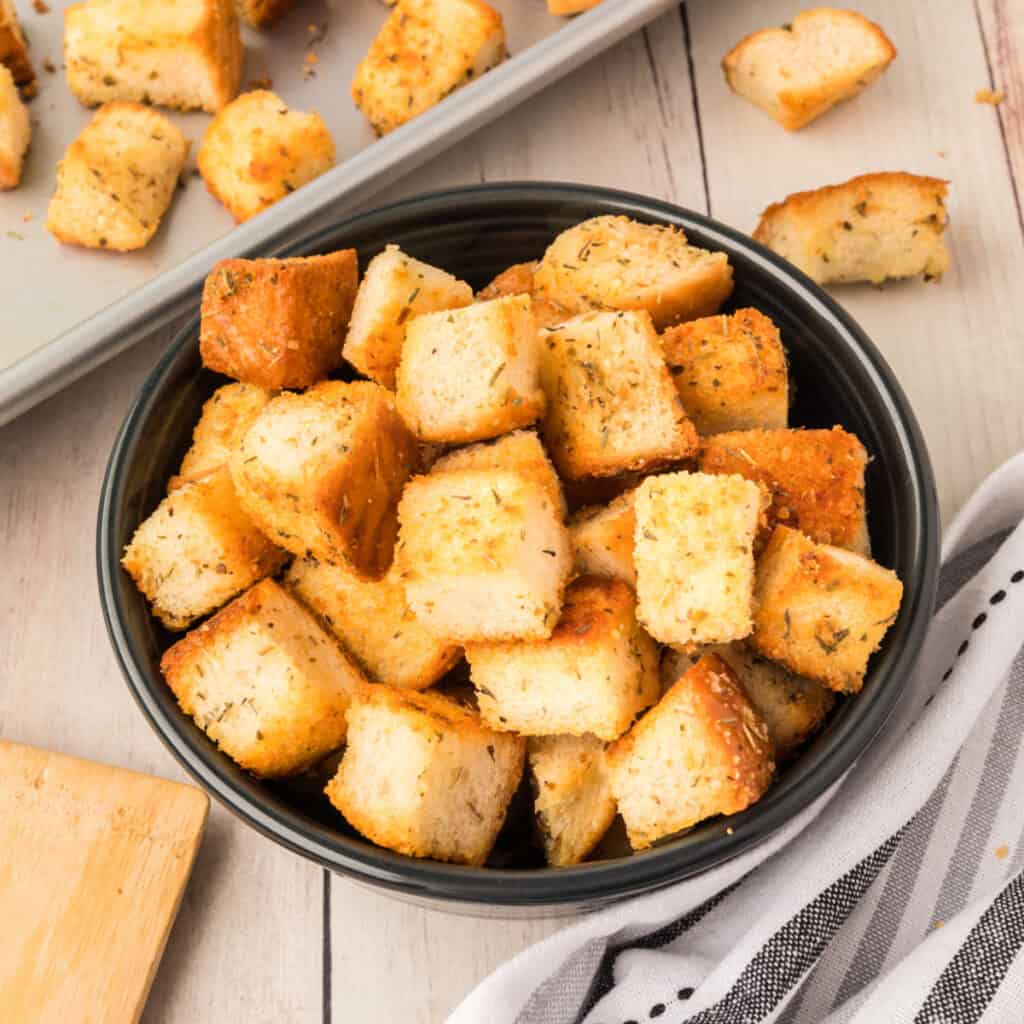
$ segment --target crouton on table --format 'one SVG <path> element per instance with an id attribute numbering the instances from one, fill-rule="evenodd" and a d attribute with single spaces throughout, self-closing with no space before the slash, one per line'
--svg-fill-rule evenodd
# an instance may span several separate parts
<path id="1" fill-rule="evenodd" d="M 342 347 L 358 283 L 358 262 L 354 248 L 323 255 L 283 259 L 229 259 L 218 262 L 206 278 L 201 305 L 200 353 L 205 367 L 249 384 L 269 389 L 304 388 L 322 380 L 342 363 Z"/>
<path id="2" fill-rule="evenodd" d="M 325 789 L 330 800 L 352 826 L 376 844 L 410 856 L 482 866 L 492 849 L 522 775 L 525 741 L 519 737 L 493 732 L 482 725 L 477 715 L 436 693 L 400 691 L 380 686 L 367 686 L 353 701 L 348 713 L 348 743 L 338 772 Z"/>
<path id="3" fill-rule="evenodd" d="M 568 522 L 574 557 L 574 571 L 580 575 L 590 574 L 620 579 L 636 588 L 636 575 L 633 558 L 635 518 L 634 506 L 635 490 L 631 490 L 614 499 L 606 506 L 588 506 L 577 511 Z"/>
<path id="4" fill-rule="evenodd" d="M 418 619 L 437 636 L 460 642 L 549 637 L 559 618 L 564 588 L 572 565 L 568 535 L 547 484 L 514 469 L 467 469 L 429 474 L 415 478 L 405 487 L 399 509 L 401 528 L 396 558 L 409 605 Z"/>
<path id="5" fill-rule="evenodd" d="M 24 159 L 31 137 L 31 126 L 29 114 L 20 96 L 12 75 L 8 68 L 0 64 L 0 189 L 12 189 L 17 187 L 20 181 Z"/>
<path id="6" fill-rule="evenodd" d="M 241 95 L 221 110 L 208 127 L 198 154 L 198 167 L 209 191 L 223 203 L 238 222 L 245 221 L 330 169 L 335 163 L 335 143 L 319 113 L 293 111 L 274 93 L 266 90 L 255 90 Z"/>
<path id="7" fill-rule="evenodd" d="M 466 654 L 483 721 L 494 728 L 528 735 L 591 734 L 608 741 L 622 735 L 637 714 L 656 700 L 659 693 L 658 658 L 654 643 L 637 624 L 635 596 L 622 581 L 584 576 L 567 589 L 562 614 L 550 637 L 542 640 L 467 645 Z"/>
<path id="8" fill-rule="evenodd" d="M 359 66 L 351 84 L 351 98 L 379 134 L 386 134 L 432 107 L 456 89 L 500 63 L 506 55 L 504 27 L 500 14 L 481 0 L 399 0 Z"/>
<path id="9" fill-rule="evenodd" d="M 256 28 L 265 28 L 281 17 L 296 5 L 297 0 L 236 0 L 239 13 L 246 22 Z"/>
<path id="10" fill-rule="evenodd" d="M 792 263 L 818 283 L 880 282 L 892 278 L 904 278 L 923 275 L 926 280 L 939 277 L 947 270 L 948 258 L 943 233 L 948 220 L 945 204 L 948 183 L 944 180 L 899 172 L 884 172 L 856 177 L 845 183 L 790 195 L 782 202 L 771 205 L 764 211 L 753 237 Z"/>
<path id="11" fill-rule="evenodd" d="M 162 657 L 161 670 L 182 708 L 220 749 L 244 768 L 261 777 L 280 777 L 299 773 L 341 745 L 346 736 L 346 709 L 359 688 L 368 684 L 314 618 L 286 589 L 269 579 L 260 582 L 170 648 Z"/>
<path id="12" fill-rule="evenodd" d="M 471 287 L 445 271 L 409 257 L 396 245 L 387 245 L 368 265 L 357 294 L 343 353 L 345 358 L 360 372 L 388 388 L 394 389 L 407 324 L 412 318 L 425 313 L 458 308 L 469 305 L 474 299 Z"/>
<path id="13" fill-rule="evenodd" d="M 717 655 L 706 655 L 683 674 L 655 705 L 627 734 L 607 748 L 605 756 L 612 791 L 625 822 L 631 845 L 638 850 L 714 815 L 737 813 L 758 800 L 768 788 L 774 771 L 771 743 L 766 726 L 751 705 L 730 667 Z"/>
<path id="14" fill-rule="evenodd" d="M 723 58 L 722 67 L 731 89 L 768 113 L 788 130 L 798 130 L 839 103 L 853 98 L 884 72 L 897 53 L 887 35 L 878 25 L 854 11 L 819 8 L 799 13 L 787 26 L 758 31 L 742 40 Z"/>
<path id="15" fill-rule="evenodd" d="M 8 68 L 16 85 L 20 87 L 27 98 L 35 92 L 35 74 L 28 52 L 27 44 L 19 22 L 13 0 L 0 0 L 0 64 Z"/>
<path id="16" fill-rule="evenodd" d="M 758 652 L 834 690 L 853 694 L 861 689 L 870 655 L 878 648 L 883 637 L 898 616 L 903 587 L 895 573 L 862 556 L 841 548 L 816 543 L 797 531 L 778 525 L 758 562 L 754 627 L 750 642 Z"/>
<path id="17" fill-rule="evenodd" d="M 234 0 L 162 0 L 159 4 L 142 0 L 87 0 L 69 6 L 64 13 L 64 57 L 70 90 L 85 105 L 96 105 L 115 100 L 133 101 L 185 110 L 199 109 L 213 113 L 224 107 L 238 92 L 241 76 L 243 48 Z"/>
<path id="18" fill-rule="evenodd" d="M 374 383 L 325 381 L 301 394 L 285 393 L 276 397 L 258 414 L 231 458 L 231 473 L 244 507 L 267 535 L 293 553 L 344 566 L 367 578 L 380 578 L 390 566 L 397 529 L 396 505 L 403 486 L 417 464 L 416 444 L 397 414 L 391 394 Z"/>

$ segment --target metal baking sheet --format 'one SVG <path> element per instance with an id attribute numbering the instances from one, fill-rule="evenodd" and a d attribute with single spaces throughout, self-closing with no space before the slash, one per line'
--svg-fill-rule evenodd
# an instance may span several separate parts
<path id="1" fill-rule="evenodd" d="M 355 67 L 389 12 L 381 0 L 312 0 L 302 3 L 269 32 L 245 31 L 244 85 L 269 78 L 275 91 L 294 109 L 317 109 L 325 119 L 337 143 L 338 166 L 240 227 L 194 175 L 187 176 L 156 236 L 145 249 L 126 255 L 60 246 L 43 227 L 58 160 L 92 114 L 70 95 L 61 67 L 64 3 L 49 0 L 49 13 L 41 13 L 30 0 L 16 0 L 39 78 L 39 94 L 32 102 L 33 138 L 21 187 L 0 198 L 0 425 L 179 315 L 195 297 L 207 270 L 220 258 L 275 251 L 306 230 L 329 206 L 333 212 L 362 200 L 670 8 L 677 0 L 609 0 L 571 21 L 548 15 L 545 0 L 490 0 L 504 17 L 511 59 L 384 139 L 377 139 L 349 98 L 348 87 Z M 172 115 L 193 142 L 190 166 L 210 117 L 199 114 Z"/>

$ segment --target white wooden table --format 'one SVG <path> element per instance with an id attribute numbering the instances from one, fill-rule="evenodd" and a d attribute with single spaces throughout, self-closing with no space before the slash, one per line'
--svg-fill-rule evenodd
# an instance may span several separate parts
<path id="1" fill-rule="evenodd" d="M 895 4 L 872 0 L 857 6 L 886 27 L 901 53 L 887 74 L 861 97 L 796 135 L 788 135 L 761 113 L 729 94 L 717 65 L 723 53 L 747 31 L 789 20 L 799 5 L 781 0 L 694 0 L 429 166 L 409 176 L 391 195 L 467 182 L 536 178 L 610 185 L 667 198 L 750 231 L 764 205 L 791 192 L 874 170 L 906 170 L 951 178 L 951 269 L 941 283 L 844 288 L 835 292 L 881 347 L 911 397 L 930 446 L 947 521 L 985 474 L 1024 445 L 1024 220 L 1024 0 L 943 0 Z M 563 922 L 467 920 L 411 907 L 336 878 L 270 843 L 216 808 L 144 1019 L 154 1022 L 438 1022 L 479 979 L 520 949 L 554 931 Z M 94 518 L 101 476 L 116 429 L 166 338 L 139 346 L 0 431 L 0 736 L 176 778 L 183 774 L 138 713 L 114 663 L 100 616 L 94 579 Z M 998 109 L 973 102 L 977 88 L 1005 88 L 1008 100 Z"/>

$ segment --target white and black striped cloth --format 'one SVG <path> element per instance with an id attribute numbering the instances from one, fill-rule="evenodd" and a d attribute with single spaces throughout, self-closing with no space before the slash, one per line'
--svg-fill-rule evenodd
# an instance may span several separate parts
<path id="1" fill-rule="evenodd" d="M 450 1024 L 721 1024 L 1020 1024 L 1024 1021 L 1024 484 L 1024 453 L 986 480 L 947 533 L 937 612 L 914 677 L 884 733 L 843 780 L 762 846 L 698 878 L 599 912 L 518 956 L 479 986 L 450 1017 Z"/>

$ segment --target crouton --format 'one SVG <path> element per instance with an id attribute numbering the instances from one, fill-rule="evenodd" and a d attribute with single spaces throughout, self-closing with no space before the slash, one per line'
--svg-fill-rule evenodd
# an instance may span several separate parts
<path id="1" fill-rule="evenodd" d="M 15 189 L 20 182 L 23 163 L 31 138 L 31 125 L 28 111 L 21 99 L 13 77 L 8 68 L 0 64 L 0 190 Z"/>
<path id="2" fill-rule="evenodd" d="M 198 155 L 198 167 L 209 191 L 225 205 L 237 222 L 244 222 L 330 169 L 335 163 L 335 144 L 322 118 L 316 112 L 304 113 L 290 110 L 276 94 L 267 90 L 257 90 L 243 94 L 222 109 L 207 128 Z"/>
<path id="3" fill-rule="evenodd" d="M 518 786 L 523 769 L 525 741 L 518 737 L 492 732 L 482 725 L 477 715 L 438 694 L 403 691 L 371 685 L 354 699 L 348 713 L 348 743 L 339 771 L 325 789 L 329 799 L 353 827 L 376 844 L 406 855 L 479 866 L 485 863 L 506 816 L 508 805 Z"/>
<path id="4" fill-rule="evenodd" d="M 853 11 L 819 8 L 799 13 L 787 26 L 758 31 L 742 40 L 723 58 L 722 69 L 732 90 L 763 110 L 790 131 L 798 130 L 839 103 L 853 98 L 882 74 L 898 53 L 879 25 Z"/>
<path id="5" fill-rule="evenodd" d="M 717 655 L 706 655 L 683 674 L 660 700 L 627 734 L 604 752 L 611 787 L 634 850 L 645 849 L 661 838 L 678 832 L 714 815 L 737 813 L 758 800 L 768 788 L 775 768 L 767 728 L 751 705 L 731 669 Z"/>
<path id="6" fill-rule="evenodd" d="M 0 0 L 0 64 L 9 69 L 15 84 L 21 88 L 26 98 L 35 94 L 35 73 L 28 52 L 27 43 L 19 22 L 13 0 Z"/>
<path id="7" fill-rule="evenodd" d="M 589 574 L 619 579 L 636 588 L 636 574 L 633 557 L 635 520 L 634 502 L 636 490 L 630 490 L 604 506 L 589 506 L 577 511 L 568 524 L 574 559 L 574 572 L 580 575 Z"/>
<path id="8" fill-rule="evenodd" d="M 65 9 L 64 57 L 70 90 L 83 104 L 94 106 L 118 99 L 185 110 L 219 111 L 237 94 L 241 77 L 243 49 L 234 0 L 166 0 L 160 3 L 147 3 L 142 0 L 86 0 Z"/>
<path id="9" fill-rule="evenodd" d="M 598 5 L 602 0 L 547 0 L 548 10 L 550 14 L 558 16 L 570 16 L 584 12 Z"/>
<path id="10" fill-rule="evenodd" d="M 486 301 L 508 295 L 530 295 L 535 321 L 538 328 L 553 327 L 572 317 L 573 313 L 557 303 L 537 296 L 535 292 L 534 274 L 539 265 L 539 261 L 510 265 L 476 294 L 477 301 Z"/>
<path id="11" fill-rule="evenodd" d="M 582 735 L 589 732 L 604 740 L 614 739 L 625 731 L 638 713 L 658 699 L 659 692 L 658 657 L 655 645 L 637 624 L 635 596 L 622 581 L 583 576 L 568 587 L 561 615 L 549 639 L 526 642 L 470 644 L 465 648 L 482 718 L 492 728 L 528 735 Z"/>
<path id="12" fill-rule="evenodd" d="M 676 323 L 716 313 L 733 289 L 733 273 L 726 254 L 709 252 L 689 245 L 683 232 L 675 227 L 637 223 L 623 216 L 605 215 L 586 220 L 562 232 L 548 248 L 535 273 L 535 295 L 558 304 L 574 314 L 594 310 L 646 310 L 659 330 Z"/>
<path id="13" fill-rule="evenodd" d="M 564 518 L 566 507 L 559 478 L 536 433 L 531 430 L 519 430 L 505 435 L 492 442 L 485 442 L 454 450 L 437 458 L 432 467 L 432 472 L 442 472 L 466 469 L 511 469 L 531 475 L 546 488 L 554 505 Z"/>
<path id="14" fill-rule="evenodd" d="M 943 233 L 948 220 L 945 204 L 948 181 L 899 172 L 862 175 L 842 184 L 789 195 L 783 202 L 770 205 L 763 213 L 753 237 L 795 265 L 818 283 L 882 282 L 888 279 L 923 275 L 926 281 L 942 276 L 949 263 Z"/>
<path id="15" fill-rule="evenodd" d="M 297 0 L 235 0 L 240 15 L 248 24 L 256 28 L 264 28 L 270 25 L 281 17 L 296 5 Z"/>
<path id="16" fill-rule="evenodd" d="M 895 573 L 862 556 L 841 548 L 815 543 L 798 531 L 778 525 L 758 562 L 754 627 L 750 643 L 758 652 L 834 690 L 853 694 L 861 689 L 870 655 L 878 648 L 884 636 L 899 614 L 903 586 Z"/>
<path id="17" fill-rule="evenodd" d="M 174 194 L 190 145 L 178 128 L 164 116 L 141 104 L 116 102 L 102 106 L 65 153 L 57 168 L 57 187 L 48 207 L 47 228 L 60 242 L 94 248 L 127 251 L 143 248 L 156 232 Z"/>
<path id="18" fill-rule="evenodd" d="M 286 589 L 266 578 L 164 652 L 160 667 L 181 707 L 222 751 L 254 775 L 271 778 L 298 774 L 340 746 L 346 737 L 346 711 L 356 691 L 368 684 L 315 619 Z"/>
<path id="19" fill-rule="evenodd" d="M 241 501 L 262 531 L 293 553 L 344 566 L 366 578 L 380 578 L 390 566 L 397 529 L 396 502 L 418 459 L 415 443 L 398 416 L 391 393 L 371 382 L 322 382 L 302 394 L 286 393 L 273 398 L 255 419 L 231 457 L 231 472 Z"/>
<path id="20" fill-rule="evenodd" d="M 198 479 L 227 464 L 231 454 L 252 422 L 273 396 L 265 389 L 242 383 L 233 383 L 217 389 L 204 405 L 200 418 L 194 429 L 191 444 L 183 459 L 177 475 L 169 480 L 168 491 L 174 490 L 183 484 Z"/>
<path id="21" fill-rule="evenodd" d="M 462 443 L 490 438 L 534 422 L 545 410 L 545 396 L 540 384 L 538 339 L 529 297 L 514 295 L 449 311 L 423 314 L 408 321 L 396 380 L 398 409 L 407 423 L 420 439 L 435 442 Z"/>
<path id="22" fill-rule="evenodd" d="M 389 245 L 371 260 L 359 288 L 343 352 L 345 358 L 359 371 L 387 388 L 394 390 L 407 322 L 412 318 L 426 313 L 459 308 L 471 304 L 473 297 L 471 286 L 444 271 L 407 256 L 397 245 Z"/>
<path id="23" fill-rule="evenodd" d="M 754 574 L 753 542 L 767 501 L 758 485 L 741 477 L 682 472 L 647 479 L 636 492 L 634 558 L 637 580 L 638 618 L 657 641 L 681 645 L 728 642 L 751 633 Z"/>
<path id="24" fill-rule="evenodd" d="M 434 634 L 457 643 L 549 637 L 558 619 L 571 563 L 568 535 L 547 484 L 514 469 L 463 469 L 416 477 L 406 487 L 399 506 L 400 540 L 395 556 L 405 585 L 407 601 L 417 618 Z"/>
<path id="25" fill-rule="evenodd" d="M 541 382 L 548 397 L 547 411 L 542 423 L 542 435 L 562 476 L 573 480 L 588 476 L 613 476 L 629 470 L 648 470 L 677 463 L 696 452 L 697 434 L 684 411 L 661 352 L 659 340 L 647 312 L 601 312 L 582 315 L 540 334 Z"/>
<path id="26" fill-rule="evenodd" d="M 755 309 L 747 308 L 731 314 L 703 318 L 668 329 L 661 337 L 664 354 L 684 408 L 701 437 L 726 431 L 756 428 L 785 428 L 788 422 L 788 372 L 786 358 L 778 330 L 771 320 Z"/>
<path id="27" fill-rule="evenodd" d="M 122 564 L 151 605 L 153 612 L 169 630 L 183 630 L 198 618 L 213 611 L 262 578 L 276 572 L 286 561 L 286 554 L 264 536 L 238 503 L 228 470 L 224 467 L 198 480 L 182 484 L 168 495 L 136 530 L 122 557 Z"/>
<path id="28" fill-rule="evenodd" d="M 553 866 L 569 866 L 583 862 L 606 833 L 616 814 L 616 806 L 609 787 L 603 754 L 604 744 L 594 736 L 530 737 L 527 744 L 527 760 L 535 794 L 535 811 L 537 824 L 547 863 Z"/>
<path id="29" fill-rule="evenodd" d="M 379 135 L 388 133 L 435 105 L 455 90 L 501 62 L 506 54 L 504 28 L 501 15 L 481 0 L 399 0 L 365 57 L 359 64 L 351 85 L 351 97 Z"/>
<path id="30" fill-rule="evenodd" d="M 326 627 L 352 656 L 370 680 L 399 688 L 424 689 L 439 680 L 459 659 L 462 651 L 456 646 L 435 637 L 418 622 L 407 603 L 403 584 L 394 566 L 380 581 L 366 581 L 342 567 L 307 559 L 294 561 L 285 580 L 305 604 L 318 615 Z"/>
<path id="31" fill-rule="evenodd" d="M 716 474 L 737 474 L 766 486 L 771 494 L 767 520 L 798 529 L 817 542 L 843 547 L 868 555 L 870 547 L 866 518 L 865 477 L 868 454 L 856 436 L 837 426 L 829 430 L 754 430 L 723 433 L 703 442 L 699 457 L 702 472 Z"/>
<path id="32" fill-rule="evenodd" d="M 358 283 L 358 261 L 354 248 L 323 255 L 284 259 L 230 259 L 219 261 L 205 279 L 201 309 L 200 350 L 203 366 L 241 381 L 267 389 L 304 388 L 322 380 L 342 363 L 342 347 Z"/>

